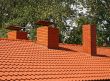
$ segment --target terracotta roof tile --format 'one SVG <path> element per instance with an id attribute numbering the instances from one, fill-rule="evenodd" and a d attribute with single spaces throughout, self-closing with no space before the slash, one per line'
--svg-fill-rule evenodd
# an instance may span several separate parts
<path id="1" fill-rule="evenodd" d="M 12 80 L 18 81 L 16 80 L 25 81 L 74 81 L 97 80 L 105 80 L 110 79 L 110 49 L 108 48 L 97 48 L 98 54 L 97 56 L 90 56 L 87 54 L 82 52 L 82 47 L 81 45 L 65 44 L 60 44 L 60 48 L 58 49 L 49 49 L 43 46 L 30 41 L 24 40 L 9 40 L 4 39 L 0 40 L 0 80 L 7 80 L 14 81 Z"/>

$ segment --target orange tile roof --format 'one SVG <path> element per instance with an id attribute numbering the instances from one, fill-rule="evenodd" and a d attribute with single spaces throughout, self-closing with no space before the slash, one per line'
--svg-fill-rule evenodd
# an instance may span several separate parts
<path id="1" fill-rule="evenodd" d="M 66 44 L 60 44 L 60 48 L 58 49 L 49 49 L 41 45 L 37 44 L 34 42 L 32 42 L 24 40 L 9 40 L 4 39 L 0 40 L 0 81 L 2 80 L 6 81 L 10 80 L 11 81 L 34 81 L 72 81 L 96 80 L 110 80 L 110 49 L 108 48 L 97 48 L 98 54 L 97 56 L 90 56 L 87 54 L 82 52 L 82 46 L 78 45 Z"/>

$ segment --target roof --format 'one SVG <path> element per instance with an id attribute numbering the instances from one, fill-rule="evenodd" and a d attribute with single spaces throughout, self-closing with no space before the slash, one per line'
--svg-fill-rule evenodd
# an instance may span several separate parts
<path id="1" fill-rule="evenodd" d="M 110 79 L 110 49 L 108 48 L 97 48 L 98 54 L 97 56 L 91 56 L 87 54 L 82 52 L 82 47 L 81 45 L 67 44 L 60 44 L 60 48 L 58 49 L 49 49 L 45 47 L 34 42 L 23 40 L 11 40 L 1 39 L 0 42 L 0 80 L 3 80 L 8 81 L 6 80 L 15 81 L 55 81 L 77 81 L 91 80 L 105 80 Z"/>

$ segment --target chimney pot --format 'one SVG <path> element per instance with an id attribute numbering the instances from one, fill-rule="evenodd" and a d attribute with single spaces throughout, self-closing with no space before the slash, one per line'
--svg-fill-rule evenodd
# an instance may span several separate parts
<path id="1" fill-rule="evenodd" d="M 8 39 L 15 39 L 13 40 L 19 39 L 23 39 L 27 40 L 28 39 L 27 36 L 27 32 L 17 31 L 10 31 L 12 32 L 8 32 Z"/>
<path id="2" fill-rule="evenodd" d="M 84 52 L 89 54 L 92 55 L 96 55 L 97 48 L 96 47 L 96 26 L 95 25 L 91 25 L 87 24 L 88 25 L 83 25 L 82 30 L 83 28 L 83 50 Z"/>
<path id="3" fill-rule="evenodd" d="M 49 48 L 54 49 L 58 48 L 59 42 L 59 30 L 57 28 L 53 28 L 48 26 L 41 26 L 43 27 L 37 28 L 37 43 L 45 46 Z"/>

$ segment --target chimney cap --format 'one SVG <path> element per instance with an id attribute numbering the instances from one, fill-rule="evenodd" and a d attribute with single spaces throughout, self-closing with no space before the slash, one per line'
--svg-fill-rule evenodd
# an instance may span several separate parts
<path id="1" fill-rule="evenodd" d="M 48 26 L 53 24 L 55 23 L 44 20 L 40 20 L 36 22 L 35 23 L 39 25 Z"/>
<path id="2" fill-rule="evenodd" d="M 19 31 L 22 29 L 21 26 L 13 25 L 11 25 L 6 28 L 6 29 Z"/>

